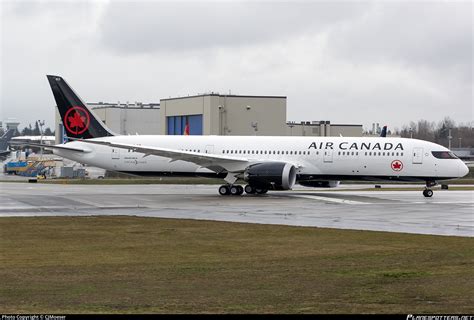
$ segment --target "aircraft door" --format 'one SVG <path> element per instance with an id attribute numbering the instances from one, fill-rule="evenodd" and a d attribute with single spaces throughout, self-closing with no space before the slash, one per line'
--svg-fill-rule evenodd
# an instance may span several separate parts
<path id="1" fill-rule="evenodd" d="M 413 148 L 413 164 L 422 164 L 423 162 L 423 148 Z"/>
<path id="2" fill-rule="evenodd" d="M 112 148 L 111 159 L 114 160 L 120 160 L 120 149 L 118 148 Z"/>
<path id="3" fill-rule="evenodd" d="M 205 149 L 205 153 L 208 154 L 213 154 L 214 152 L 214 145 L 206 145 Z"/>
<path id="4" fill-rule="evenodd" d="M 326 149 L 328 150 L 324 150 L 323 161 L 326 163 L 332 163 L 333 161 L 333 150 L 331 149 Z"/>

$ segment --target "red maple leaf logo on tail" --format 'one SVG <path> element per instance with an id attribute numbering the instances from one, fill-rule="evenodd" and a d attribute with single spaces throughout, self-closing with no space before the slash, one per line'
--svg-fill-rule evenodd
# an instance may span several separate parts
<path id="1" fill-rule="evenodd" d="M 86 120 L 84 116 L 80 116 L 78 112 L 75 112 L 73 116 L 68 117 L 69 125 L 70 128 L 75 128 L 76 133 L 82 128 L 84 128 L 85 124 L 85 120 Z"/>
<path id="2" fill-rule="evenodd" d="M 89 114 L 83 107 L 77 106 L 72 106 L 66 113 L 64 118 L 65 122 L 65 127 L 69 133 L 76 135 L 80 134 L 84 132 L 88 129 L 90 122 Z"/>

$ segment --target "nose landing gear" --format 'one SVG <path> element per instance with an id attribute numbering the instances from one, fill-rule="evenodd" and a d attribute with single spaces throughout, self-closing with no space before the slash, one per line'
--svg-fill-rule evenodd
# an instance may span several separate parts
<path id="1" fill-rule="evenodd" d="M 432 197 L 433 195 L 433 191 L 430 189 L 427 189 L 423 190 L 423 195 L 426 197 Z"/>
<path id="2" fill-rule="evenodd" d="M 429 198 L 433 196 L 433 191 L 429 188 L 435 186 L 437 183 L 434 181 L 426 181 L 426 187 L 423 191 L 423 193 L 424 197 L 428 197 Z"/>

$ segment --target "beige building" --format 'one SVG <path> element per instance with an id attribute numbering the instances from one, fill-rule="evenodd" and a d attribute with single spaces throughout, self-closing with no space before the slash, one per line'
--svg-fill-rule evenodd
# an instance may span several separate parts
<path id="1" fill-rule="evenodd" d="M 121 135 L 136 134 L 160 134 L 161 130 L 160 125 L 160 103 L 149 103 L 145 104 L 141 103 L 129 104 L 115 104 L 98 102 L 100 103 L 88 103 L 88 106 L 92 108 L 93 112 L 102 119 L 106 126 L 110 128 L 114 132 Z"/>
<path id="2" fill-rule="evenodd" d="M 187 122 L 189 124 L 190 134 L 215 135 L 270 135 L 275 136 L 286 135 L 286 96 L 256 96 L 222 95 L 213 93 L 195 96 L 178 98 L 160 99 L 161 114 L 161 134 L 183 134 Z"/>

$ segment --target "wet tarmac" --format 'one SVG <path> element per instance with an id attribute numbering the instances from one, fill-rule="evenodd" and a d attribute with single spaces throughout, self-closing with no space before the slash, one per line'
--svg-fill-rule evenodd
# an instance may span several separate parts
<path id="1" fill-rule="evenodd" d="M 463 236 L 474 237 L 474 191 L 436 190 L 432 198 L 422 197 L 422 186 L 419 191 L 361 191 L 356 189 L 371 187 L 366 185 L 345 185 L 341 187 L 350 191 L 337 191 L 325 189 L 296 188 L 292 191 L 271 192 L 263 196 L 219 196 L 215 185 L 73 185 L 0 182 L 0 217 L 13 216 L 74 216 L 97 215 L 121 215 L 223 221 L 348 229 Z"/>

